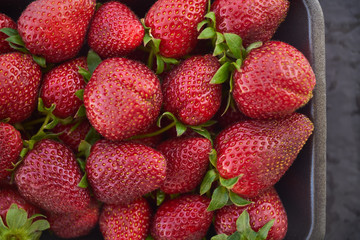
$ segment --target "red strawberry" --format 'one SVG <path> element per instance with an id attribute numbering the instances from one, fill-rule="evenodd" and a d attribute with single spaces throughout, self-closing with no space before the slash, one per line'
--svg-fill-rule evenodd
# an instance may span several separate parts
<path id="1" fill-rule="evenodd" d="M 184 193 L 188 192 L 196 188 L 201 183 L 202 179 L 206 172 L 209 161 L 209 154 L 212 148 L 210 140 L 200 137 L 192 138 L 176 138 L 168 140 L 160 144 L 157 148 L 165 157 L 167 165 L 166 176 L 167 176 L 161 187 L 162 191 L 169 194 Z"/>
<path id="2" fill-rule="evenodd" d="M 204 56 L 195 56 L 188 59 L 183 62 L 177 67 L 167 74 L 162 84 L 162 86 L 164 97 L 164 106 L 165 110 L 171 112 L 182 122 L 189 125 L 198 125 L 204 123 L 212 118 L 219 109 L 221 101 L 221 84 L 209 84 L 212 78 L 220 66 L 217 58 L 210 55 L 206 55 Z"/>
<path id="3" fill-rule="evenodd" d="M 217 31 L 223 33 L 233 33 L 239 35 L 243 40 L 244 45 L 246 46 L 254 42 L 260 41 L 265 42 L 271 39 L 281 22 L 283 22 L 287 14 L 290 4 L 288 0 L 275 0 L 271 1 L 265 0 L 215 0 L 210 9 L 215 13 Z"/>
<path id="4" fill-rule="evenodd" d="M 105 204 L 102 210 L 99 221 L 100 229 L 103 235 L 105 240 L 116 240 L 125 239 L 140 240 L 145 239 L 148 233 L 149 229 L 151 213 L 149 204 L 147 202 L 144 198 L 139 198 L 133 202 L 126 205 L 113 205 Z"/>
<path id="5" fill-rule="evenodd" d="M 145 19 L 145 25 L 150 28 L 151 28 L 150 33 L 154 38 L 161 40 L 160 45 L 160 54 L 166 57 L 177 58 L 184 56 L 192 50 L 196 46 L 198 34 L 197 25 L 203 20 L 206 13 L 207 4 L 207 0 L 175 0 L 177 1 L 169 0 L 158 0 L 150 9 L 147 13 Z"/>
<path id="6" fill-rule="evenodd" d="M 123 58 L 111 58 L 102 62 L 98 65 L 85 89 L 84 96 L 84 103 L 89 121 L 96 130 L 103 136 L 111 140 L 122 140 L 143 132 L 155 122 L 160 110 L 162 102 L 162 94 L 159 80 L 155 74 L 147 67 L 143 64 L 139 62 Z"/>
<path id="7" fill-rule="evenodd" d="M 313 96 L 312 91 L 314 88 L 316 81 L 314 73 L 308 61 L 302 53 L 287 43 L 276 41 L 271 41 L 256 49 L 252 50 L 245 60 L 240 70 L 235 72 L 234 77 L 234 87 L 233 96 L 240 110 L 246 115 L 253 118 L 276 118 L 291 114 L 296 110 L 306 104 Z"/>
<path id="8" fill-rule="evenodd" d="M 268 233 L 267 240 L 280 240 L 284 238 L 286 234 L 288 226 L 287 214 L 279 196 L 274 188 L 270 188 L 255 198 L 247 199 L 254 202 L 244 207 L 240 207 L 233 205 L 226 206 L 216 211 L 215 215 L 214 222 L 215 229 L 218 234 L 223 234 L 230 235 L 236 232 L 236 221 L 240 215 L 244 210 L 248 211 L 250 220 L 250 224 L 253 230 L 258 231 L 266 223 L 275 218 L 275 220 L 273 225 Z"/>
<path id="9" fill-rule="evenodd" d="M 75 95 L 75 92 L 81 89 L 84 89 L 86 84 L 84 78 L 79 73 L 79 67 L 87 69 L 87 64 L 86 59 L 82 57 L 64 63 L 53 69 L 45 75 L 43 81 L 42 86 L 40 92 L 40 96 L 44 103 L 45 107 L 49 107 L 53 104 L 56 104 L 56 107 L 53 112 L 54 115 L 60 118 L 65 118 L 70 116 L 74 116 L 77 111 L 82 103 L 80 99 Z"/>
<path id="10" fill-rule="evenodd" d="M 113 1 L 105 3 L 97 10 L 90 26 L 88 37 L 88 43 L 91 48 L 103 58 L 116 57 L 123 56 L 136 49 L 142 42 L 145 33 L 144 28 L 135 14 L 125 5 L 119 2 Z"/>
<path id="11" fill-rule="evenodd" d="M 6 179 L 12 173 L 6 169 L 12 169 L 14 164 L 17 162 L 20 153 L 22 149 L 23 144 L 20 132 L 16 130 L 13 126 L 7 123 L 0 122 L 0 181 Z"/>
<path id="12" fill-rule="evenodd" d="M 0 119 L 10 118 L 10 123 L 20 122 L 28 118 L 36 107 L 37 99 L 41 78 L 41 71 L 39 66 L 35 63 L 30 55 L 24 54 L 18 52 L 14 52 L 0 55 Z"/>
<path id="13" fill-rule="evenodd" d="M 263 191 L 276 183 L 291 165 L 313 131 L 313 123 L 304 115 L 299 113 L 295 113 L 285 118 L 276 120 L 249 120 L 240 122 L 231 126 L 220 133 L 216 139 L 216 149 L 218 158 L 217 163 L 217 168 L 221 177 L 228 179 L 243 175 L 231 190 L 240 195 L 248 197 L 254 197 Z"/>
<path id="14" fill-rule="evenodd" d="M 166 201 L 159 207 L 154 217 L 151 229 L 151 235 L 158 240 L 201 240 L 206 234 L 212 222 L 213 213 L 206 210 L 209 204 L 210 200 L 204 196 L 194 195 L 183 195 L 178 198 Z"/>
<path id="15" fill-rule="evenodd" d="M 17 27 L 16 23 L 8 16 L 4 14 L 0 13 L 0 29 L 5 28 L 9 28 L 16 29 Z M 7 41 L 5 40 L 8 36 L 5 34 L 1 32 L 0 33 L 0 54 L 5 53 L 11 52 L 12 50 L 12 49 Z"/>
<path id="16" fill-rule="evenodd" d="M 38 142 L 33 149 L 28 152 L 20 166 L 15 173 L 15 180 L 18 187 L 19 191 L 27 200 L 49 212 L 64 214 L 82 210 L 88 206 L 90 202 L 90 195 L 87 189 L 80 188 L 78 185 L 82 177 L 82 174 L 72 151 L 64 145 L 53 140 L 45 139 Z"/>
<path id="17" fill-rule="evenodd" d="M 164 156 L 159 152 L 147 146 L 141 144 L 128 142 L 113 142 L 106 140 L 99 140 L 92 146 L 91 151 L 86 164 L 86 171 L 89 183 L 93 190 L 95 197 L 102 202 L 110 204 L 127 204 L 143 195 L 148 193 L 160 187 L 165 178 L 166 168 L 166 162 Z"/>
<path id="18" fill-rule="evenodd" d="M 90 20 L 95 10 L 95 0 L 37 0 L 30 3 L 22 13 L 18 20 L 18 31 L 24 42 L 27 49 L 33 54 L 43 56 L 47 62 L 51 62 L 56 63 L 71 59 L 76 56 L 83 44 Z"/>

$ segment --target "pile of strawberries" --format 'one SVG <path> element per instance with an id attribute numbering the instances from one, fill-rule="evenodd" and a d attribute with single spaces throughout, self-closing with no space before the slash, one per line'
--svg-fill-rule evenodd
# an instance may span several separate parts
<path id="1" fill-rule="evenodd" d="M 286 211 L 274 186 L 289 168 L 311 135 L 314 128 L 311 119 L 296 111 L 310 101 L 315 84 L 315 76 L 308 61 L 301 52 L 285 42 L 271 40 L 281 22 L 285 20 L 290 4 L 288 0 L 157 0 L 141 19 L 124 2 L 112 1 L 97 3 L 93 0 L 35 0 L 26 7 L 16 23 L 5 14 L 0 15 L 0 239 L 39 239 L 42 232 L 48 229 L 60 238 L 75 238 L 86 235 L 98 226 L 104 239 L 202 240 L 206 237 L 213 240 L 238 239 L 284 239 L 288 228 Z"/>

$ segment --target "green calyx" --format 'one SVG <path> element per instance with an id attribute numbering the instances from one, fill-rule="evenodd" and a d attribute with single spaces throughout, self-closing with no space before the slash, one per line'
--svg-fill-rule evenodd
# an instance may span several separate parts
<path id="1" fill-rule="evenodd" d="M 35 218 L 40 217 L 46 217 L 37 213 L 29 218 L 27 216 L 27 212 L 23 209 L 19 209 L 16 204 L 12 204 L 9 209 L 6 216 L 6 225 L 0 216 L 0 239 L 5 240 L 37 240 L 41 237 L 42 231 L 49 229 L 50 225 L 47 220 L 42 219 L 34 221 Z"/>

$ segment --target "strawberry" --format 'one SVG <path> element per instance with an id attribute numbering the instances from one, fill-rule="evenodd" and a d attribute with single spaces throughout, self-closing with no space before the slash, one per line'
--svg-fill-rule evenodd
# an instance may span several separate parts
<path id="1" fill-rule="evenodd" d="M 70 116 L 74 116 L 77 111 L 82 103 L 80 99 L 75 95 L 75 92 L 81 89 L 84 89 L 86 84 L 83 77 L 79 73 L 79 67 L 87 69 L 87 63 L 85 58 L 81 57 L 67 62 L 62 64 L 51 70 L 46 74 L 45 74 L 40 92 L 40 96 L 44 103 L 45 107 L 49 107 L 53 104 L 57 105 L 53 112 L 54 115 L 60 118 L 65 118 Z"/>
<path id="2" fill-rule="evenodd" d="M 31 55 L 14 52 L 0 55 L 0 119 L 9 118 L 9 123 L 13 123 L 23 121 L 31 115 L 37 104 L 37 95 L 38 95 L 41 78 L 41 72 L 40 68 L 32 59 Z"/>
<path id="3" fill-rule="evenodd" d="M 8 16 L 2 13 L 0 13 L 0 29 L 5 28 L 9 28 L 16 29 L 17 27 L 16 23 Z M 4 33 L 0 32 L 0 54 L 5 53 L 11 52 L 12 50 L 12 49 L 7 41 L 5 40 L 8 36 Z"/>
<path id="4" fill-rule="evenodd" d="M 287 14 L 290 4 L 288 0 L 275 0 L 271 1 L 263 0 L 244 0 L 240 1 L 236 0 L 215 0 L 211 6 L 211 10 L 215 13 L 216 21 L 216 28 L 218 32 L 225 33 L 233 33 L 239 35 L 243 40 L 244 45 L 247 46 L 254 42 L 260 41 L 265 42 L 271 39 L 281 22 L 283 22 Z"/>
<path id="5" fill-rule="evenodd" d="M 12 169 L 14 164 L 18 161 L 19 156 L 22 149 L 23 144 L 20 132 L 11 125 L 7 123 L 0 122 L 0 180 L 5 180 L 12 173 L 7 169 Z"/>
<path id="6" fill-rule="evenodd" d="M 276 183 L 291 165 L 313 131 L 313 123 L 304 115 L 299 113 L 295 113 L 282 119 L 274 120 L 250 120 L 239 122 L 222 131 L 216 138 L 215 148 L 218 155 L 217 166 L 220 176 L 226 179 L 234 178 L 240 176 L 239 181 L 232 187 L 232 191 L 242 196 L 249 197 L 253 197 L 259 194 L 263 191 Z"/>
<path id="7" fill-rule="evenodd" d="M 312 91 L 314 88 L 316 81 L 314 73 L 308 61 L 302 53 L 289 44 L 277 41 L 271 41 L 266 43 L 262 46 L 251 51 L 245 60 L 240 70 L 234 73 L 234 85 L 233 96 L 236 103 L 240 110 L 246 115 L 252 118 L 278 118 L 292 113 L 307 103 L 313 96 Z"/>
<path id="8" fill-rule="evenodd" d="M 268 222 L 273 219 L 275 220 L 272 227 L 271 227 L 266 239 L 271 240 L 279 240 L 284 239 L 287 231 L 288 225 L 287 215 L 284 207 L 280 198 L 275 189 L 272 187 L 267 190 L 261 194 L 256 197 L 248 199 L 253 202 L 245 207 L 241 207 L 234 205 L 226 206 L 216 211 L 215 215 L 214 222 L 215 229 L 218 234 L 223 234 L 230 235 L 236 232 L 236 222 L 239 216 L 246 210 L 249 214 L 250 224 L 251 228 L 255 231 L 257 231 L 261 228 Z"/>
<path id="9" fill-rule="evenodd" d="M 91 48 L 103 58 L 116 57 L 123 56 L 136 49 L 142 42 L 145 31 L 140 21 L 134 13 L 124 4 L 114 1 L 104 3 L 97 11 L 91 23 L 88 35 L 88 43 Z"/>
<path id="10" fill-rule="evenodd" d="M 158 0 L 148 11 L 145 18 L 145 25 L 150 28 L 150 33 L 153 38 L 160 39 L 160 45 L 159 50 L 161 55 L 165 57 L 175 58 L 179 58 L 191 52 L 197 44 L 197 38 L 199 34 L 197 30 L 197 24 L 201 22 L 206 14 L 207 2 L 206 0 L 175 0 L 177 1 L 169 0 Z"/>
<path id="11" fill-rule="evenodd" d="M 74 155 L 70 149 L 64 145 L 53 140 L 45 139 L 38 142 L 33 149 L 28 152 L 23 161 L 15 173 L 15 181 L 18 187 L 20 194 L 30 202 L 40 207 L 49 212 L 64 214 L 82 210 L 88 206 L 90 202 L 90 195 L 88 190 L 78 187 L 78 185 L 82 177 L 81 172 Z"/>
<path id="12" fill-rule="evenodd" d="M 210 201 L 207 197 L 196 195 L 183 195 L 177 198 L 165 201 L 158 209 L 155 214 L 151 229 L 151 235 L 158 240 L 201 240 L 206 234 L 212 222 L 213 213 L 206 210 Z"/>
<path id="13" fill-rule="evenodd" d="M 110 58 L 100 63 L 94 72 L 84 91 L 84 102 L 87 116 L 92 126 L 104 137 L 114 141 L 119 141 L 143 132 L 155 122 L 160 110 L 162 102 L 162 94 L 159 80 L 155 74 L 147 67 L 143 64 L 139 62 L 123 58 Z"/>
<path id="14" fill-rule="evenodd" d="M 139 198 L 131 203 L 124 205 L 119 205 L 105 204 L 102 210 L 99 221 L 100 229 L 103 235 L 105 240 L 116 239 L 127 239 L 140 240 L 145 239 L 147 235 L 149 230 L 151 213 L 149 203 L 143 198 Z"/>
<path id="15" fill-rule="evenodd" d="M 150 192 L 160 187 L 165 178 L 166 168 L 166 162 L 164 156 L 159 152 L 147 146 L 141 144 L 128 142 L 112 142 L 108 140 L 99 140 L 92 146 L 91 151 L 86 163 L 86 171 L 89 183 L 93 190 L 95 197 L 102 202 L 110 204 L 128 204 L 141 196 Z"/>
<path id="16" fill-rule="evenodd" d="M 172 113 L 182 122 L 189 125 L 198 125 L 206 122 L 212 118 L 219 109 L 221 101 L 221 84 L 210 84 L 210 81 L 220 66 L 217 58 L 210 55 L 206 55 L 204 56 L 194 56 L 184 61 L 177 67 L 167 74 L 162 84 L 162 88 L 164 97 L 164 109 Z"/>
<path id="17" fill-rule="evenodd" d="M 170 139 L 160 144 L 157 148 L 165 157 L 167 165 L 166 174 L 167 177 L 161 187 L 162 191 L 169 194 L 184 193 L 188 192 L 196 188 L 201 183 L 202 179 L 206 172 L 209 161 L 209 154 L 212 148 L 210 140 L 199 137 L 193 137 L 191 138 L 178 138 Z"/>
<path id="18" fill-rule="evenodd" d="M 87 29 L 95 10 L 95 0 L 37 0 L 30 3 L 22 13 L 18 20 L 18 30 L 20 35 L 24 42 L 26 47 L 32 54 L 44 57 L 47 62 L 56 63 L 71 59 L 77 55 L 84 42 Z"/>

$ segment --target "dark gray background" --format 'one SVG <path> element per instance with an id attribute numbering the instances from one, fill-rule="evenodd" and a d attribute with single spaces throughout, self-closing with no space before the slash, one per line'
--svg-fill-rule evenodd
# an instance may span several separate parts
<path id="1" fill-rule="evenodd" d="M 360 0 L 320 0 L 325 19 L 326 35 L 327 104 L 327 129 L 328 133 L 327 138 L 327 219 L 326 240 L 335 240 L 360 239 L 360 161 L 359 157 L 360 147 L 360 74 Z"/>

